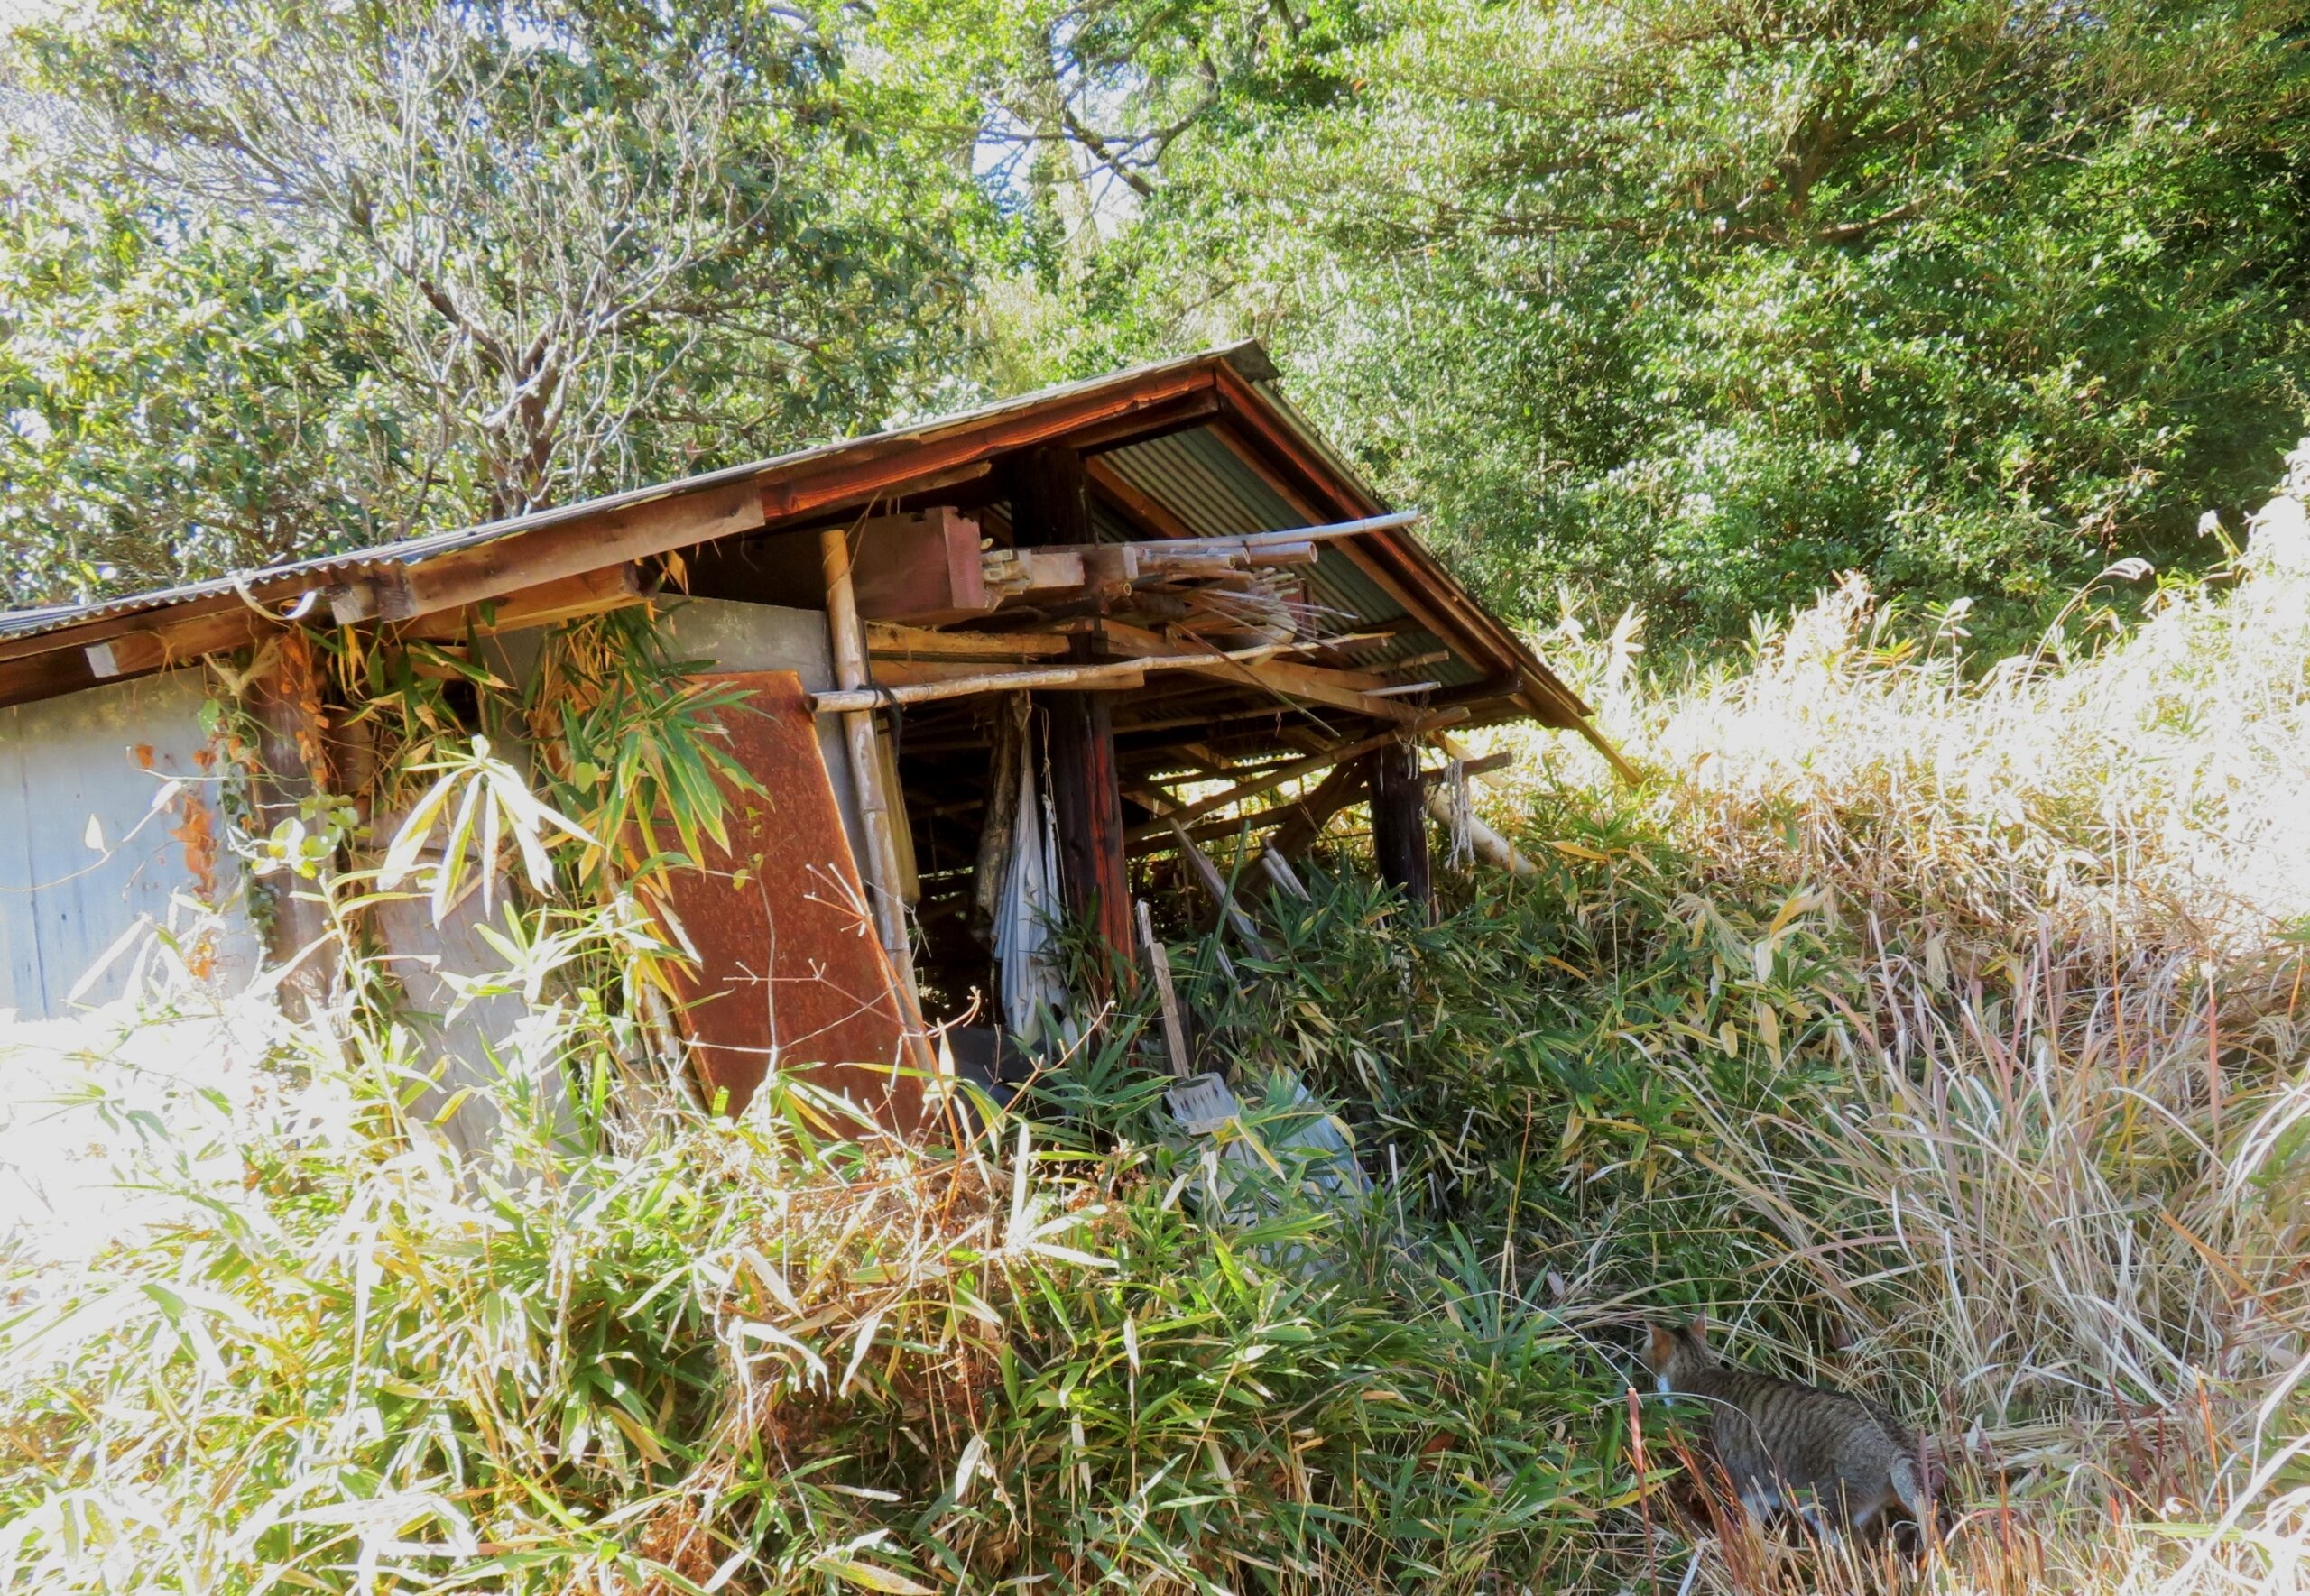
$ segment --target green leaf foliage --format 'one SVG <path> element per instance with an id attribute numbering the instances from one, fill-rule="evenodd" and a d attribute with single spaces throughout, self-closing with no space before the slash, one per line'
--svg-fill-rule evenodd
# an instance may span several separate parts
<path id="1" fill-rule="evenodd" d="M 2201 512 L 2241 510 L 2302 419 L 2306 79 L 2300 23 L 2289 8 L 2250 5 L 1765 5 L 1646 0 L 1607 5 L 1411 0 L 1347 7 L 1089 7 L 1058 76 L 1078 119 L 1133 127 L 1198 85 L 1197 117 L 1137 180 L 1136 203 L 1107 208 L 1105 247 L 1047 284 L 1081 325 L 1039 346 L 1083 370 L 1134 352 L 1255 331 L 1270 337 L 1305 405 L 1392 494 L 1435 508 L 1434 530 L 1496 603 L 1529 616 L 1552 616 L 1567 585 L 1733 634 L 1752 609 L 1787 606 L 1854 567 L 1887 592 L 1980 596 L 2016 622 L 2121 552 L 2192 561 Z M 1082 168 L 1099 171 L 1099 143 L 1082 141 Z"/>

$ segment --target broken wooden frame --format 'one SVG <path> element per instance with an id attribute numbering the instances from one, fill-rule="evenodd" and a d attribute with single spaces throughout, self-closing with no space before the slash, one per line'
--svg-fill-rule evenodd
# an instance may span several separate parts
<path id="1" fill-rule="evenodd" d="M 936 421 L 520 519 L 76 609 L 0 619 L 0 707 L 136 678 L 215 653 L 258 650 L 292 627 L 353 626 L 455 651 L 477 638 L 687 595 L 825 613 L 833 671 L 808 702 L 840 723 L 855 815 L 854 851 L 879 946 L 902 985 L 947 1012 L 972 977 L 971 914 L 922 914 L 910 935 L 896 878 L 919 875 L 926 902 L 973 901 L 973 877 L 991 867 L 1002 717 L 1029 701 L 1033 728 L 1012 755 L 1045 761 L 1069 871 L 1069 904 L 1128 955 L 1131 859 L 1186 849 L 1243 826 L 1268 832 L 1278 858 L 1301 852 L 1344 804 L 1365 801 L 1382 758 L 1437 733 L 1529 716 L 1587 737 L 1632 776 L 1586 722 L 1585 706 L 1442 569 L 1411 532 L 1417 515 L 1381 505 L 1274 393 L 1264 354 L 1245 345 L 1124 373 Z M 1406 768 L 1390 836 L 1408 888 L 1434 794 Z M 1167 797 L 1182 782 L 1224 787 L 1191 802 Z"/>

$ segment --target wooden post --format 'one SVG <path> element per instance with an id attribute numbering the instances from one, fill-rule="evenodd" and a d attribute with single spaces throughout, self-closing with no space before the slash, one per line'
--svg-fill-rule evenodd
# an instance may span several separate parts
<path id="1" fill-rule="evenodd" d="M 1086 923 L 1128 969 L 1132 944 L 1124 828 L 1109 700 L 1105 695 L 1089 692 L 1055 692 L 1037 695 L 1049 718 L 1049 760 L 1064 896 L 1068 913 Z"/>
<path id="2" fill-rule="evenodd" d="M 1400 743 L 1379 750 L 1373 757 L 1371 798 L 1373 850 L 1381 878 L 1400 890 L 1426 921 L 1433 918 L 1433 896 L 1423 787 L 1418 770 L 1418 752 L 1416 744 Z"/>
<path id="3" fill-rule="evenodd" d="M 1014 540 L 1020 548 L 1093 543 L 1088 481 L 1080 455 L 1065 446 L 1044 446 L 1018 456 L 1010 468 L 1010 485 Z"/>
<path id="4" fill-rule="evenodd" d="M 1049 719 L 1049 755 L 1064 894 L 1068 912 L 1089 925 L 1124 972 L 1135 968 L 1125 836 L 1109 696 L 1098 692 L 1049 691 L 1034 695 Z M 1079 454 L 1063 446 L 1047 446 L 1020 456 L 1011 468 L 1012 518 L 1015 542 L 1022 549 L 1092 541 L 1088 480 Z M 1094 639 L 1079 635 L 1072 640 L 1072 661 L 1085 666 L 1096 661 Z"/>
<path id="5" fill-rule="evenodd" d="M 892 814 L 882 789 L 881 753 L 870 710 L 846 710 L 841 716 L 864 844 L 860 869 L 880 942 L 911 1004 L 919 1001 L 908 935 Z M 864 636 L 855 607 L 846 534 L 842 528 L 828 528 L 819 535 L 827 593 L 827 610 L 837 686 L 848 689 L 863 688 L 869 683 Z"/>

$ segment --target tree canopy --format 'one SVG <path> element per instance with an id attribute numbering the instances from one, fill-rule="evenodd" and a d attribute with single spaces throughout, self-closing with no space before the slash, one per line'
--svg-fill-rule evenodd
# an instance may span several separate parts
<path id="1" fill-rule="evenodd" d="M 19 36 L 0 229 L 8 584 L 18 601 L 59 597 L 542 504 L 1240 335 L 1266 337 L 1301 401 L 1391 496 L 1434 509 L 1433 536 L 1511 614 L 1547 615 L 1566 585 L 1721 634 L 1855 567 L 1890 593 L 1981 599 L 2019 621 L 2119 555 L 2202 561 L 2201 512 L 2239 513 L 2301 424 L 2310 160 L 2305 15 L 2295 0 L 1823 4 L 1737 0 L 1001 0 L 809 9 L 734 0 L 670 9 L 617 4 L 106 0 Z"/>

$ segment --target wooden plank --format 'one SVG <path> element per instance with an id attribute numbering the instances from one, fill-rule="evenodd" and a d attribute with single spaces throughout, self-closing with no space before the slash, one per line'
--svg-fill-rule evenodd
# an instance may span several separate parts
<path id="1" fill-rule="evenodd" d="M 967 660 L 979 659 L 1015 661 L 1067 654 L 1072 644 L 1064 632 L 986 632 L 966 630 L 941 630 L 870 620 L 864 624 L 868 655 L 875 659 Z"/>
<path id="2" fill-rule="evenodd" d="M 88 645 L 86 651 L 90 675 L 98 680 L 140 675 L 193 660 L 210 653 L 229 651 L 250 646 L 263 633 L 279 631 L 277 624 L 244 604 L 235 610 L 177 620 L 162 612 L 149 626 Z"/>
<path id="3" fill-rule="evenodd" d="M 1159 1000 L 1160 1023 L 1170 1068 L 1175 1077 L 1184 1079 L 1193 1073 L 1179 1006 L 1169 967 L 1167 948 L 1154 934 L 1149 907 L 1143 900 L 1137 903 L 1135 917 L 1141 947 L 1148 960 Z"/>
<path id="4" fill-rule="evenodd" d="M 1230 837 L 1248 832 L 1252 834 L 1282 824 L 1289 812 L 1282 807 L 1244 816 L 1231 816 L 1202 822 L 1187 828 L 1188 835 L 1198 842 Z M 1159 855 L 1176 846 L 1175 841 L 1167 832 L 1129 843 L 1128 850 L 1132 858 L 1140 858 Z"/>
<path id="5" fill-rule="evenodd" d="M 992 661 L 986 660 L 892 660 L 876 657 L 870 661 L 871 684 L 875 687 L 955 682 L 973 682 L 984 677 Z M 1086 690 L 1111 692 L 1144 686 L 1144 671 L 1126 669 L 1086 685 Z M 1125 660 L 1115 662 L 1128 667 L 1137 662 Z"/>
<path id="6" fill-rule="evenodd" d="M 878 503 L 896 508 L 910 498 L 920 504 L 923 496 L 976 483 L 993 475 L 993 460 L 975 460 L 955 467 L 909 477 L 892 486 L 877 487 L 818 505 L 812 515 L 847 514 Z"/>
<path id="7" fill-rule="evenodd" d="M 1085 457 L 1087 464 L 1096 452 L 1192 429 L 1222 411 L 1223 406 L 1215 387 L 1206 387 L 1172 400 L 1145 408 L 1143 411 L 1074 429 L 1067 435 L 1067 441 Z"/>
<path id="8" fill-rule="evenodd" d="M 1073 629 L 1096 635 L 1113 650 L 1143 658 L 1210 658 L 1219 652 L 1215 646 L 1197 638 L 1179 638 L 1107 617 L 1093 617 L 1071 624 Z"/>
<path id="9" fill-rule="evenodd" d="M 1375 693 L 1390 685 L 1388 677 L 1374 671 L 1348 668 L 1317 666 L 1294 661 L 1277 660 L 1268 674 L 1273 679 L 1300 679 L 1346 693 Z"/>
<path id="10" fill-rule="evenodd" d="M 1294 654 L 1332 652 L 1386 642 L 1409 632 L 1426 632 L 1426 626 L 1417 616 L 1407 615 L 1392 621 L 1369 625 L 1351 633 L 1304 639 L 1290 651 Z"/>
<path id="11" fill-rule="evenodd" d="M 1365 687 L 1338 683 L 1334 677 L 1361 673 L 1336 672 L 1271 660 L 1243 665 L 1222 664 L 1215 655 L 1210 662 L 1181 661 L 1220 679 L 1252 683 L 1285 697 L 1315 702 L 1382 720 L 1408 724 L 1418 712 L 1383 698 L 1372 697 Z"/>
<path id="12" fill-rule="evenodd" d="M 1316 711 L 1304 705 L 1283 699 L 1272 699 L 1258 704 L 1247 704 L 1238 700 L 1229 700 L 1187 713 L 1117 722 L 1118 736 L 1153 733 L 1189 727 L 1205 729 L 1231 723 L 1248 721 L 1280 721 L 1287 717 L 1316 715 Z M 1162 702 L 1172 702 L 1169 695 Z"/>
<path id="13" fill-rule="evenodd" d="M 11 661 L 4 673 L 0 673 L 0 707 L 36 701 L 84 688 L 97 683 L 85 653 L 80 648 L 69 647 Z"/>
<path id="14" fill-rule="evenodd" d="M 620 564 L 519 590 L 452 612 L 442 612 L 419 618 L 407 625 L 406 635 L 439 640 L 460 637 L 469 629 L 485 635 L 542 626 L 645 603 L 650 596 L 642 592 L 638 569 L 631 564 Z"/>

